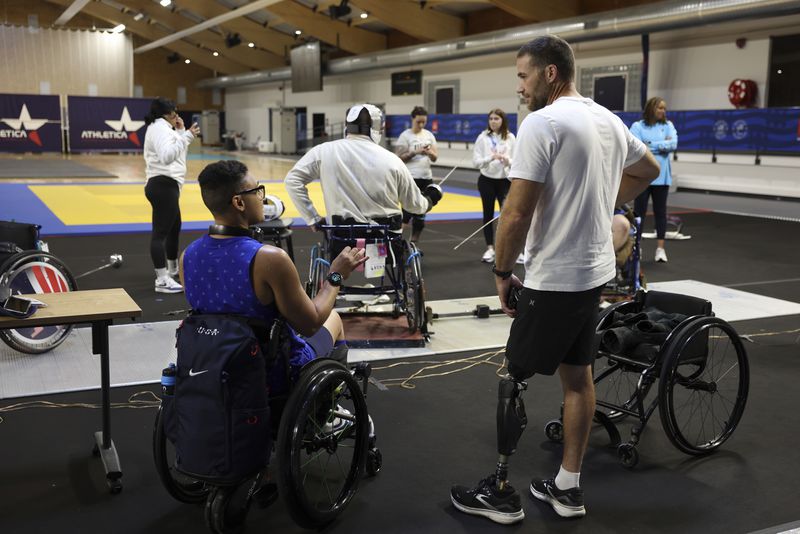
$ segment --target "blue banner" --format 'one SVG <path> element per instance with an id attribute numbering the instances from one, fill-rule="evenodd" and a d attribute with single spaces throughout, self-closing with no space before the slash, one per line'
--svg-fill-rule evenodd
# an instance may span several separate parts
<path id="1" fill-rule="evenodd" d="M 62 144 L 61 115 L 59 97 L 54 95 L 0 94 L 0 152 L 62 152 Z"/>
<path id="2" fill-rule="evenodd" d="M 74 152 L 101 152 L 105 151 L 122 152 L 139 152 L 143 150 L 144 135 L 146 130 L 144 119 L 150 108 L 151 99 L 98 97 L 68 96 L 69 149 Z"/>
<path id="3" fill-rule="evenodd" d="M 457 141 L 474 142 L 480 133 L 488 128 L 488 114 L 434 114 L 428 115 L 428 120 L 425 128 L 431 131 L 438 141 Z M 411 127 L 411 117 L 407 115 L 386 115 L 386 127 L 387 137 L 396 138 L 405 130 Z M 517 114 L 507 114 L 509 130 L 515 133 L 517 129 Z"/>
<path id="4" fill-rule="evenodd" d="M 672 121 L 678 133 L 678 151 L 685 150 L 728 152 L 788 153 L 800 154 L 800 108 L 769 108 L 763 109 L 676 111 L 668 111 L 668 119 Z M 616 114 L 629 126 L 642 118 L 640 112 L 620 112 Z"/>

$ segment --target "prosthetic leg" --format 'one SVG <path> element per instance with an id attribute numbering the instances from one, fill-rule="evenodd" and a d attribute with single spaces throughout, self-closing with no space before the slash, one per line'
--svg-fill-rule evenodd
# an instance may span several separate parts
<path id="1" fill-rule="evenodd" d="M 500 380 L 498 394 L 497 423 L 498 449 L 499 457 L 496 469 L 496 482 L 499 489 L 504 489 L 507 483 L 508 467 L 508 459 L 516 450 L 518 441 L 527 424 L 527 419 L 524 407 L 524 403 L 521 397 L 521 392 L 527 390 L 527 383 L 511 376 Z"/>

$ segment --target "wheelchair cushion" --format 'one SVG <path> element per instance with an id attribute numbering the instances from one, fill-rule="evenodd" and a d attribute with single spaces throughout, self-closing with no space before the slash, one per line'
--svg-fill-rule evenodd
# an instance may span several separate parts
<path id="1" fill-rule="evenodd" d="M 163 402 L 166 436 L 175 444 L 177 468 L 195 478 L 219 484 L 233 484 L 254 474 L 267 465 L 271 448 L 270 408 L 268 400 L 266 364 L 261 343 L 246 318 L 226 315 L 189 315 L 177 329 L 177 371 L 174 398 L 165 395 Z"/>

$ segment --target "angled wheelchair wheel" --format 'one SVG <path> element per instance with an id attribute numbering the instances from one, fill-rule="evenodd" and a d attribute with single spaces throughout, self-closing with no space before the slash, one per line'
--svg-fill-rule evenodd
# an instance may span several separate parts
<path id="1" fill-rule="evenodd" d="M 421 254 L 414 243 L 408 243 L 406 263 L 404 271 L 405 283 L 406 317 L 407 316 L 409 329 L 411 332 L 424 331 L 426 318 L 424 296 L 424 283 L 422 277 Z"/>
<path id="2" fill-rule="evenodd" d="M 77 290 L 77 284 L 71 272 L 61 260 L 48 253 L 36 251 L 26 251 L 10 257 L 0 269 L 0 288 L 7 288 L 11 294 L 37 294 L 72 291 Z M 0 339 L 17 351 L 30 354 L 40 354 L 50 351 L 62 343 L 73 329 L 73 325 L 55 325 L 51 326 L 0 330 Z"/>
<path id="3" fill-rule="evenodd" d="M 605 358 L 602 364 L 599 358 L 594 364 L 595 390 L 597 399 L 631 410 L 636 410 L 636 398 L 637 386 L 640 375 L 640 370 L 629 367 L 619 362 Z M 597 407 L 612 421 L 618 421 L 623 419 L 628 415 L 623 412 L 603 407 Z"/>
<path id="4" fill-rule="evenodd" d="M 209 490 L 208 486 L 202 482 L 181 473 L 175 468 L 176 461 L 174 448 L 167 438 L 164 429 L 162 407 L 159 407 L 156 414 L 153 433 L 153 456 L 157 472 L 162 483 L 168 493 L 178 501 L 191 504 L 203 502 L 207 497 Z"/>
<path id="5" fill-rule="evenodd" d="M 730 437 L 738 424 L 745 409 L 749 386 L 749 366 L 746 352 L 738 335 L 728 323 L 716 317 L 700 317 L 688 323 L 666 349 L 659 384 L 659 405 L 661 422 L 670 441 L 682 452 L 693 455 L 701 455 L 715 450 Z"/>
<path id="6" fill-rule="evenodd" d="M 358 383 L 344 366 L 333 360 L 319 359 L 304 368 L 298 381 L 294 386 L 281 418 L 276 447 L 279 492 L 295 522 L 304 528 L 319 528 L 333 521 L 347 506 L 355 494 L 367 460 L 369 421 L 365 399 Z"/>

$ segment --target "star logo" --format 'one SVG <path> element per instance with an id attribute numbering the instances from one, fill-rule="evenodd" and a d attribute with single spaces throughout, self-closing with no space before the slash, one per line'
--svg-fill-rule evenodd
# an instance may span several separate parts
<path id="1" fill-rule="evenodd" d="M 0 121 L 5 123 L 14 130 L 24 129 L 27 133 L 27 137 L 41 148 L 42 142 L 36 130 L 48 122 L 48 119 L 32 119 L 25 103 L 23 104 L 19 118 L 0 118 Z"/>
<path id="2" fill-rule="evenodd" d="M 141 146 L 137 133 L 136 132 L 146 123 L 143 121 L 136 121 L 131 119 L 127 106 L 126 105 L 123 109 L 120 120 L 106 120 L 105 123 L 114 130 L 118 132 L 123 130 L 128 133 L 128 138 L 137 146 Z"/>

